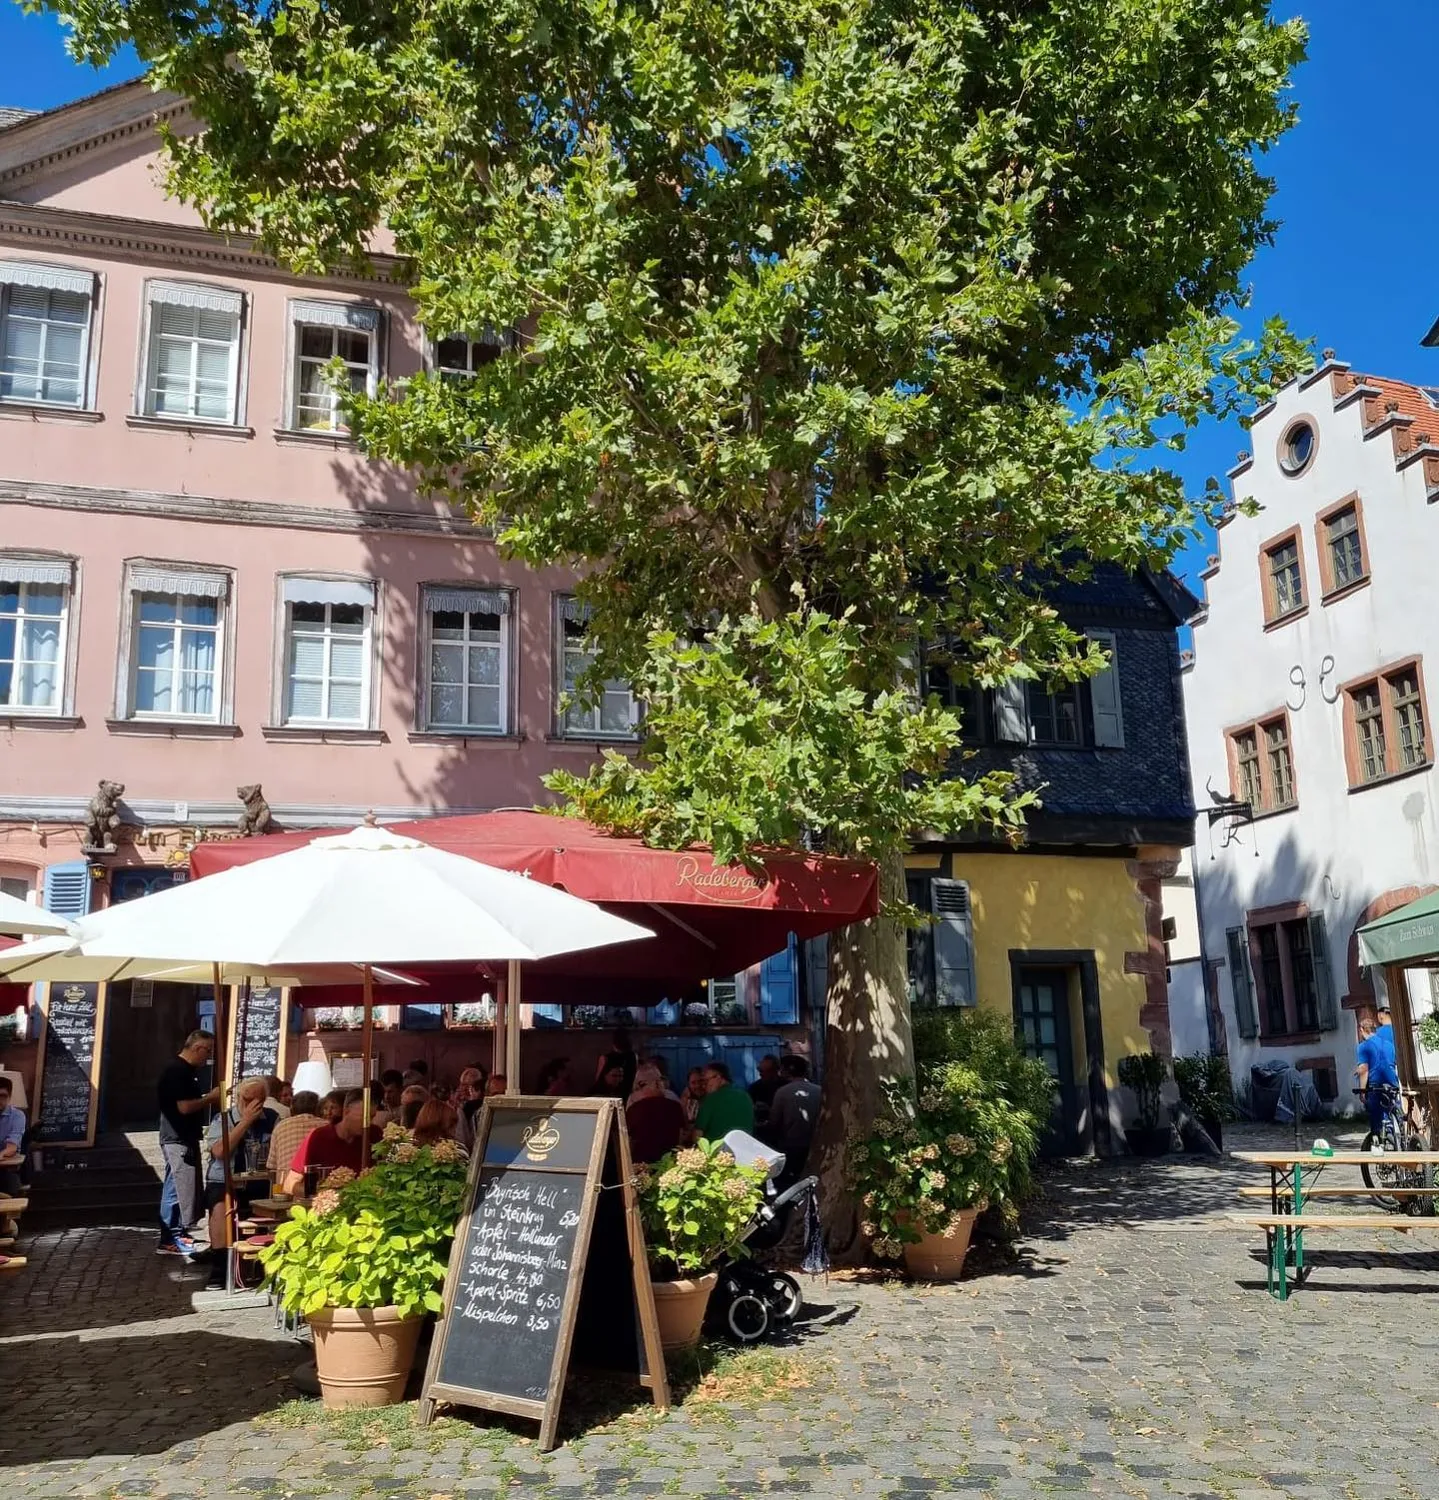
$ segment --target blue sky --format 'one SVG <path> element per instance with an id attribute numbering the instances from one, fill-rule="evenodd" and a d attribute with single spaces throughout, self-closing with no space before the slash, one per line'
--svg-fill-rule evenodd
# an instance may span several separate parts
<path id="1" fill-rule="evenodd" d="M 1433 61 L 1439 49 L 1439 0 L 1390 0 L 1382 6 L 1336 0 L 1276 0 L 1278 15 L 1304 14 L 1310 26 L 1310 58 L 1293 79 L 1300 122 L 1268 159 L 1265 170 L 1278 181 L 1272 213 L 1283 221 L 1274 246 L 1258 255 L 1250 271 L 1253 326 L 1278 313 L 1319 348 L 1332 347 L 1358 370 L 1439 385 L 1439 351 L 1422 350 L 1418 340 L 1439 315 L 1439 279 L 1433 274 L 1439 219 L 1425 164 L 1432 125 Z M 135 74 L 133 57 L 102 74 L 75 65 L 64 51 L 62 30 L 53 18 L 24 15 L 10 0 L 0 2 L 0 106 L 51 107 Z M 1210 474 L 1223 474 L 1247 442 L 1242 428 L 1213 424 L 1193 437 L 1177 465 L 1196 495 Z M 1181 560 L 1180 571 L 1192 581 L 1211 546 L 1201 541 Z"/>

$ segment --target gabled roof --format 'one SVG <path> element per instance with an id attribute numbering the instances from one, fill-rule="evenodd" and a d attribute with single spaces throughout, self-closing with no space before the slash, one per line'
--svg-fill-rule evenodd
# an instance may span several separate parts
<path id="1" fill-rule="evenodd" d="M 4 197 L 4 182 L 48 162 L 76 154 L 105 139 L 151 127 L 158 119 L 185 113 L 187 101 L 173 92 L 154 89 L 146 77 L 114 85 L 51 110 L 27 114 L 0 130 L 0 197 Z"/>

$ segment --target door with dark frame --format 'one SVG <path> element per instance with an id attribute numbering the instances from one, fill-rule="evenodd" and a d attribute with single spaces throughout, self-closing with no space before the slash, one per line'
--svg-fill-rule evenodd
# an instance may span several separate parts
<path id="1" fill-rule="evenodd" d="M 1055 1080 L 1056 1090 L 1051 1122 L 1041 1144 L 1042 1153 L 1049 1156 L 1080 1154 L 1085 1148 L 1081 1137 L 1082 1106 L 1075 1073 L 1073 1043 L 1069 1017 L 1071 970 L 1059 967 L 1020 964 L 1014 971 L 1014 1015 L 1017 1041 L 1026 1054 L 1043 1062 Z"/>

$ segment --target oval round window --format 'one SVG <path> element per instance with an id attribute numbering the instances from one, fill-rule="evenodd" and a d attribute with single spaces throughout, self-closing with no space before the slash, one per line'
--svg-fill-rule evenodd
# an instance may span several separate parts
<path id="1" fill-rule="evenodd" d="M 1301 420 L 1294 423 L 1287 429 L 1280 443 L 1280 464 L 1286 474 L 1293 476 L 1303 471 L 1312 460 L 1317 444 L 1315 429 L 1310 422 Z"/>

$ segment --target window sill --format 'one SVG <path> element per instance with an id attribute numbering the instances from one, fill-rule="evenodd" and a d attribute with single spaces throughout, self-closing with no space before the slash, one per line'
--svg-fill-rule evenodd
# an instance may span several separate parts
<path id="1" fill-rule="evenodd" d="M 56 404 L 10 400 L 0 400 L 0 416 L 38 420 L 53 420 L 91 424 L 99 423 L 105 420 L 103 413 L 95 409 L 60 406 Z"/>
<path id="2" fill-rule="evenodd" d="M 138 430 L 182 432 L 192 436 L 207 436 L 237 440 L 246 440 L 254 437 L 255 431 L 252 427 L 220 422 L 208 422 L 195 419 L 132 414 L 125 418 L 126 427 Z"/>
<path id="3" fill-rule="evenodd" d="M 241 729 L 235 724 L 156 718 L 106 719 L 107 730 L 113 734 L 155 737 L 201 739 L 231 739 L 241 736 Z"/>
<path id="4" fill-rule="evenodd" d="M 565 734 L 549 734 L 544 738 L 547 744 L 578 749 L 597 749 L 623 747 L 637 747 L 640 743 L 639 735 L 617 736 Z"/>
<path id="5" fill-rule="evenodd" d="M 1264 626 L 1265 632 L 1277 630 L 1306 617 L 1310 607 L 1306 604 L 1282 615 L 1266 619 Z"/>
<path id="6" fill-rule="evenodd" d="M 1256 822 L 1290 813 L 1297 812 L 1299 804 L 1296 800 L 1283 806 L 1271 808 L 1253 808 L 1251 814 L 1251 821 Z"/>
<path id="7" fill-rule="evenodd" d="M 407 732 L 407 740 L 413 744 L 451 745 L 456 744 L 494 744 L 510 746 L 517 746 L 525 742 L 528 737 L 523 734 L 496 733 L 477 730 L 449 729 L 413 730 Z"/>
<path id="8" fill-rule="evenodd" d="M 33 729 L 59 731 L 73 731 L 84 727 L 84 721 L 80 716 L 37 713 L 11 712 L 0 710 L 0 729 Z"/>
<path id="9" fill-rule="evenodd" d="M 273 433 L 275 441 L 282 445 L 308 446 L 335 449 L 353 449 L 356 445 L 351 433 L 316 429 L 274 428 Z"/>
<path id="10" fill-rule="evenodd" d="M 1433 760 L 1427 760 L 1422 764 L 1387 773 L 1373 779 L 1350 785 L 1348 790 L 1351 795 L 1394 783 L 1403 779 L 1425 773 L 1433 769 L 1434 764 Z"/>
<path id="11" fill-rule="evenodd" d="M 1256 1039 L 1262 1046 L 1288 1046 L 1315 1045 L 1320 1042 L 1322 1033 L 1317 1030 L 1290 1033 L 1276 1034 L 1262 1034 Z"/>
<path id="12" fill-rule="evenodd" d="M 1368 587 L 1371 581 L 1371 576 L 1367 574 L 1352 582 L 1332 589 L 1324 593 L 1321 597 L 1321 604 L 1326 606 L 1343 599 Z"/>
<path id="13" fill-rule="evenodd" d="M 265 741 L 278 742 L 328 744 L 380 745 L 388 742 L 388 736 L 383 730 L 364 728 L 327 727 L 322 725 L 266 725 L 260 730 Z"/>

